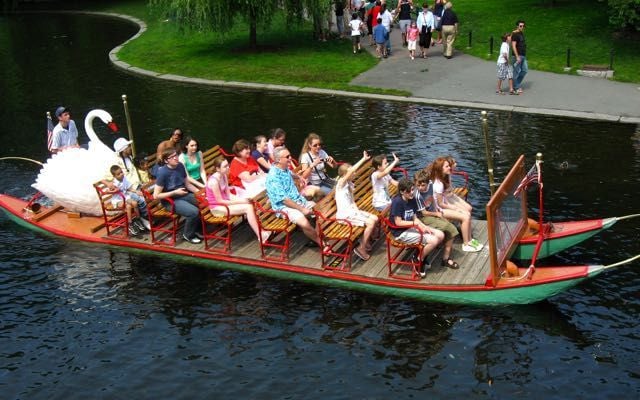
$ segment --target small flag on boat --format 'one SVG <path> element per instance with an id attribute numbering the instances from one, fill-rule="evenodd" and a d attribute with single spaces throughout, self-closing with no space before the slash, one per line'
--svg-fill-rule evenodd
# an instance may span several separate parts
<path id="1" fill-rule="evenodd" d="M 52 140 L 54 126 L 52 120 L 51 113 L 47 112 L 47 149 L 51 152 Z"/>
<path id="2" fill-rule="evenodd" d="M 514 196 L 517 196 L 521 191 L 526 190 L 531 183 L 535 182 L 539 185 L 541 185 L 541 175 L 539 165 L 537 161 L 531 168 L 522 180 L 514 192 Z"/>

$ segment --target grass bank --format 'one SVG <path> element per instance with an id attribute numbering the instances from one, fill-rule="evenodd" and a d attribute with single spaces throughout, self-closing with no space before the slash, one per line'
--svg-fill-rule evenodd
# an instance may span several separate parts
<path id="1" fill-rule="evenodd" d="M 596 0 L 497 0 L 492 1 L 480 0 L 453 0 L 454 8 L 460 20 L 460 36 L 457 46 L 460 50 L 484 59 L 496 59 L 501 42 L 500 35 L 514 29 L 517 20 L 522 19 L 526 21 L 527 58 L 530 69 L 562 73 L 567 61 L 567 48 L 571 49 L 570 63 L 572 68 L 571 74 L 586 64 L 610 65 L 610 52 L 613 48 L 613 57 L 614 79 L 629 82 L 640 82 L 640 34 L 634 38 L 626 38 L 613 31 L 608 24 L 607 3 Z M 494 36 L 494 55 L 489 54 L 489 39 Z M 469 49 L 468 31 L 472 31 L 472 43 Z"/>
<path id="2" fill-rule="evenodd" d="M 184 35 L 171 21 L 160 21 L 150 15 L 145 1 L 129 1 L 103 5 L 99 10 L 128 14 L 144 20 L 149 27 L 141 37 L 124 47 L 119 54 L 119 58 L 132 65 L 159 72 L 216 80 L 227 80 L 288 85 L 407 96 L 407 91 L 378 89 L 349 85 L 350 81 L 359 74 L 373 67 L 378 61 L 366 52 L 356 55 L 352 53 L 350 40 L 331 40 L 326 42 L 312 41 L 310 26 L 292 27 L 288 32 L 284 27 L 284 19 L 276 16 L 269 31 L 258 31 L 258 42 L 262 49 L 259 53 L 247 51 L 248 29 L 244 23 L 239 23 L 232 32 L 225 35 L 191 32 Z"/>
<path id="3" fill-rule="evenodd" d="M 348 85 L 354 77 L 376 65 L 376 58 L 364 53 L 354 57 L 349 41 L 331 41 L 324 43 L 310 40 L 310 26 L 296 27 L 287 33 L 281 20 L 276 20 L 268 32 L 259 32 L 259 43 L 272 46 L 273 51 L 254 53 L 239 51 L 248 41 L 246 27 L 242 24 L 225 36 L 195 33 L 183 34 L 171 22 L 160 21 L 150 16 L 145 0 L 127 0 L 99 4 L 93 9 L 133 15 L 145 21 L 149 27 L 143 36 L 126 46 L 118 55 L 121 59 L 133 65 L 160 72 L 202 78 L 279 84 L 353 91 L 408 95 L 405 91 L 383 90 Z M 560 73 L 565 73 L 567 48 L 571 49 L 571 73 L 585 64 L 609 65 L 611 48 L 614 54 L 613 63 L 616 80 L 640 83 L 640 40 L 620 37 L 608 26 L 606 2 L 595 0 L 456 0 L 453 6 L 460 20 L 460 36 L 457 43 L 458 49 L 483 59 L 493 60 L 497 57 L 501 34 L 512 30 L 517 19 L 526 19 L 527 54 L 530 69 Z M 493 54 L 489 54 L 489 39 L 494 36 Z M 469 30 L 472 34 L 471 48 L 468 39 Z"/>

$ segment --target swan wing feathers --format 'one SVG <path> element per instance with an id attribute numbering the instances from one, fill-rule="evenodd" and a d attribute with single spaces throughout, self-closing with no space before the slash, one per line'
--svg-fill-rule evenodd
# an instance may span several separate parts
<path id="1" fill-rule="evenodd" d="M 115 164 L 116 156 L 113 151 L 103 151 L 104 149 L 99 146 L 90 150 L 79 148 L 70 148 L 53 155 L 44 165 L 32 186 L 51 199 L 71 211 L 79 212 L 91 215 L 102 215 L 101 206 L 94 188 L 93 184 L 108 175 L 110 166 Z"/>

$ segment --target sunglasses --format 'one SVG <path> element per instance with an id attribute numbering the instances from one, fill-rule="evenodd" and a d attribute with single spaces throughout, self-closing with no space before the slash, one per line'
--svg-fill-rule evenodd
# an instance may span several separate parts
<path id="1" fill-rule="evenodd" d="M 524 28 L 526 26 L 524 25 L 519 25 L 520 28 Z"/>
<path id="2" fill-rule="evenodd" d="M 290 154 L 286 156 L 282 156 L 281 158 L 291 159 L 291 155 Z"/>
<path id="3" fill-rule="evenodd" d="M 312 145 L 310 146 L 312 147 L 320 147 L 323 145 L 320 143 L 316 143 Z"/>

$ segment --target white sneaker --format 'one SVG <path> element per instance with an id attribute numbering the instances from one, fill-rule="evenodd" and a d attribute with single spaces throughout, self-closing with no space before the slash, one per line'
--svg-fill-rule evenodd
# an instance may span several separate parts
<path id="1" fill-rule="evenodd" d="M 481 250 L 481 247 L 472 246 L 474 245 L 470 242 L 467 244 L 463 244 L 462 246 L 462 250 L 465 252 L 477 252 Z"/>
<path id="2" fill-rule="evenodd" d="M 142 223 L 146 230 L 147 229 L 149 232 L 151 229 L 150 224 L 148 220 L 143 218 L 139 218 L 139 219 Z"/>

